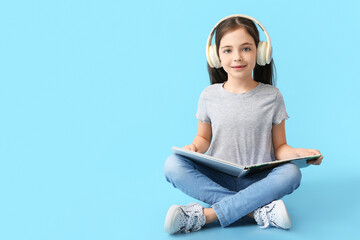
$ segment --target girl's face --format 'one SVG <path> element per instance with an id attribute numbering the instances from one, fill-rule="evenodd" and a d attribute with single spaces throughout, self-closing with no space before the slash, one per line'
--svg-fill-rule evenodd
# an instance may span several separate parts
<path id="1" fill-rule="evenodd" d="M 245 80 L 252 79 L 252 72 L 255 66 L 256 62 L 256 51 L 257 51 L 254 40 L 248 32 L 243 28 L 239 28 L 235 30 L 227 33 L 222 37 L 220 43 L 219 52 L 219 56 L 221 64 L 223 68 L 228 75 L 228 79 Z"/>

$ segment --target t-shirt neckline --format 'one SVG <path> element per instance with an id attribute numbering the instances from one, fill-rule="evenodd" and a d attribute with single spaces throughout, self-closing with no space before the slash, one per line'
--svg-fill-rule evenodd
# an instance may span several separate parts
<path id="1" fill-rule="evenodd" d="M 223 87 L 223 86 L 225 82 L 220 84 L 219 84 L 221 91 L 225 94 L 231 96 L 238 97 L 238 98 L 251 96 L 257 92 L 258 90 L 259 92 L 260 86 L 263 84 L 260 82 L 258 82 L 258 85 L 254 88 L 246 92 L 242 93 L 234 93 L 227 90 Z"/>

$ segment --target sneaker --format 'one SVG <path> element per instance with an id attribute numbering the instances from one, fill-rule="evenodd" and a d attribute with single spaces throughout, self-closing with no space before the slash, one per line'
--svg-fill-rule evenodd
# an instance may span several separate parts
<path id="1" fill-rule="evenodd" d="M 261 229 L 262 228 L 266 228 L 270 226 L 272 226 L 283 229 L 290 229 L 291 227 L 291 223 L 289 215 L 285 206 L 285 205 L 282 200 L 276 200 L 262 207 L 261 207 L 254 211 L 254 218 L 258 225 L 262 225 Z"/>
<path id="2" fill-rule="evenodd" d="M 171 206 L 168 211 L 165 221 L 165 232 L 172 234 L 179 232 L 183 232 L 188 233 L 192 231 L 197 231 L 201 229 L 205 224 L 206 219 L 203 213 L 203 208 L 200 204 L 196 203 L 192 203 L 186 206 L 176 205 Z"/>

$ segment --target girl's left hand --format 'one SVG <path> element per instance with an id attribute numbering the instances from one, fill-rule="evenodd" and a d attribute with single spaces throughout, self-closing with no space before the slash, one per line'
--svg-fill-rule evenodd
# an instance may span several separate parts
<path id="1" fill-rule="evenodd" d="M 297 152 L 300 158 L 301 157 L 315 155 L 321 155 L 318 159 L 309 161 L 307 161 L 308 164 L 319 165 L 321 164 L 323 157 L 320 152 L 319 150 L 313 149 L 309 149 L 299 148 L 298 147 Z"/>

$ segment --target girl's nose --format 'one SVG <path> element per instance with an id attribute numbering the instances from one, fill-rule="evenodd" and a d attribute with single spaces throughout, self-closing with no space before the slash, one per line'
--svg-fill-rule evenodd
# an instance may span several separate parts
<path id="1" fill-rule="evenodd" d="M 239 62 L 243 60 L 242 59 L 240 55 L 234 58 L 234 62 L 238 62 L 239 60 Z"/>
<path id="2" fill-rule="evenodd" d="M 235 62 L 240 61 L 242 60 L 241 55 L 239 52 L 236 52 L 234 55 L 234 60 Z"/>

